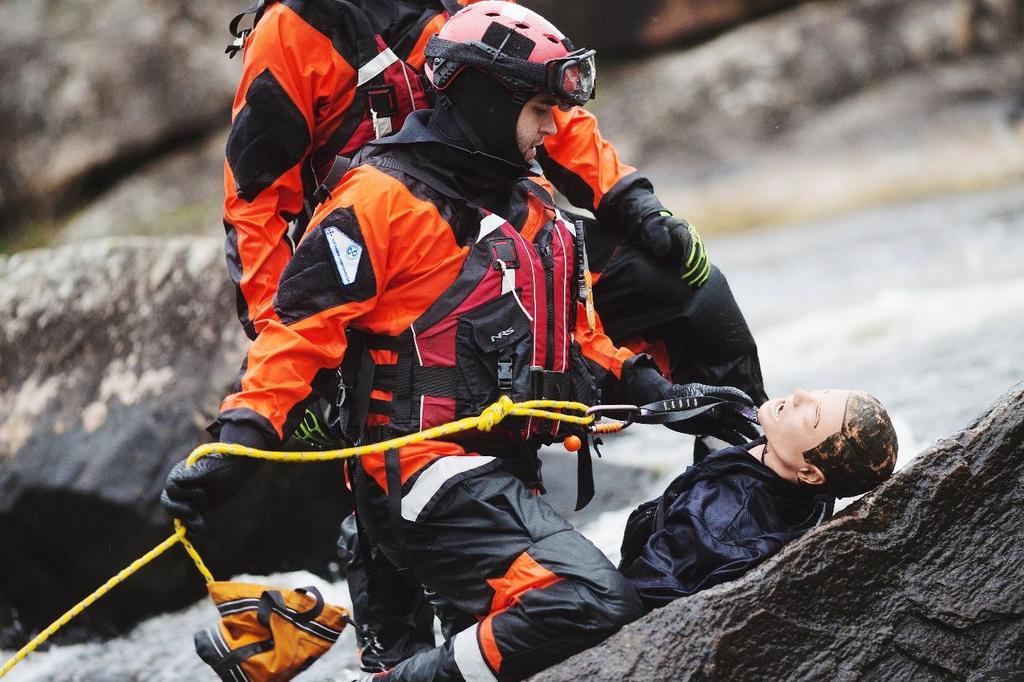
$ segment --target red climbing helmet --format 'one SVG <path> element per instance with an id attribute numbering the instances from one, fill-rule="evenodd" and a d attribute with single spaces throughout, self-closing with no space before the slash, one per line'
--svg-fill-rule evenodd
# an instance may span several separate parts
<path id="1" fill-rule="evenodd" d="M 473 67 L 492 76 L 514 91 L 526 93 L 549 93 L 565 106 L 580 106 L 593 98 L 596 74 L 594 50 L 574 50 L 571 41 L 547 20 L 535 12 L 520 5 L 499 0 L 487 0 L 471 4 L 454 15 L 428 42 L 425 48 L 427 77 L 439 91 L 443 91 L 468 67 Z"/>

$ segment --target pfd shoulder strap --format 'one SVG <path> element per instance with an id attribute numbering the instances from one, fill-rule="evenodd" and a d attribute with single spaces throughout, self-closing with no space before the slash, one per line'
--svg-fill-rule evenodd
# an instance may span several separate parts
<path id="1" fill-rule="evenodd" d="M 451 15 L 453 15 L 465 7 L 456 0 L 442 0 L 442 4 L 445 10 Z"/>
<path id="2" fill-rule="evenodd" d="M 255 26 L 267 5 L 275 1 L 273 0 L 257 0 L 254 4 L 233 17 L 229 24 L 229 30 L 234 39 L 225 49 L 225 52 L 231 59 L 242 49 L 245 39 Z M 250 14 L 254 15 L 250 28 L 239 30 L 239 25 L 244 17 Z"/>
<path id="3" fill-rule="evenodd" d="M 555 199 L 547 189 L 532 179 L 524 178 L 522 181 L 532 193 L 536 195 L 540 199 L 547 204 L 553 207 L 555 206 Z"/>

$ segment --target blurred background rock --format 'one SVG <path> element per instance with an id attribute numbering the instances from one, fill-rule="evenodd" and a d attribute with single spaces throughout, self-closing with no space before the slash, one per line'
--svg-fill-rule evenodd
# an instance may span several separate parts
<path id="1" fill-rule="evenodd" d="M 670 207 L 710 232 L 824 216 L 865 205 L 1006 183 L 1024 175 L 1022 0 L 640 0 L 632 2 L 534 0 L 529 3 L 600 54 L 599 97 L 590 105 L 627 162 L 647 170 Z M 221 156 L 241 61 L 224 57 L 228 18 L 247 2 L 39 0 L 9 0 L 0 9 L 0 248 L 4 252 L 113 234 L 220 234 Z"/>

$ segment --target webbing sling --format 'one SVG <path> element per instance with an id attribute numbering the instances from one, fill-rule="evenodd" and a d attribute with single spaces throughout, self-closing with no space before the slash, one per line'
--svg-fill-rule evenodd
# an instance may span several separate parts
<path id="1" fill-rule="evenodd" d="M 632 418 L 632 422 L 646 424 L 662 424 L 667 426 L 692 419 L 720 405 L 732 402 L 727 400 L 711 396 L 676 398 L 653 402 L 639 407 L 637 415 Z M 749 420 L 749 416 L 743 415 Z"/>
<path id="2" fill-rule="evenodd" d="M 392 533 L 392 537 L 396 545 L 397 555 L 393 562 L 399 571 L 408 571 L 409 567 L 407 547 L 401 511 L 402 497 L 401 469 L 399 449 L 390 449 L 385 454 L 385 471 L 387 486 L 388 515 Z"/>
<path id="3" fill-rule="evenodd" d="M 386 521 L 382 527 L 372 512 L 368 488 L 369 478 L 361 462 L 354 459 L 349 463 L 349 475 L 355 499 L 357 525 L 360 531 L 365 529 L 374 544 L 379 545 L 383 538 L 390 537 L 394 540 L 397 555 L 388 557 L 399 571 L 408 571 L 407 548 L 401 514 L 402 491 L 400 458 L 398 448 L 385 451 L 386 501 L 387 508 Z M 363 556 L 365 562 L 370 566 L 371 557 L 368 551 Z M 360 552 L 364 544 L 360 537 Z"/>

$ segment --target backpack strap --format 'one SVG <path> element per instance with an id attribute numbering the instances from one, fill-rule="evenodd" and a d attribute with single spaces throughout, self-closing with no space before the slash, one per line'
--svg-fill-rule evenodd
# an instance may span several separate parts
<path id="1" fill-rule="evenodd" d="M 313 193 L 313 206 L 307 209 L 311 215 L 317 207 L 327 201 L 331 196 L 331 190 L 336 187 L 342 178 L 352 165 L 352 159 L 344 156 L 338 155 L 333 162 L 330 170 L 323 181 L 319 183 Z"/>
<path id="2" fill-rule="evenodd" d="M 233 17 L 229 24 L 229 31 L 234 39 L 225 49 L 225 52 L 231 59 L 242 49 L 245 39 L 255 26 L 267 5 L 275 0 L 257 0 L 254 4 Z M 254 15 L 250 28 L 240 30 L 239 26 L 244 17 L 250 14 Z"/>
<path id="3" fill-rule="evenodd" d="M 464 8 L 457 0 L 442 0 L 442 4 L 444 8 L 449 14 L 449 15 L 453 15 L 459 11 Z"/>

